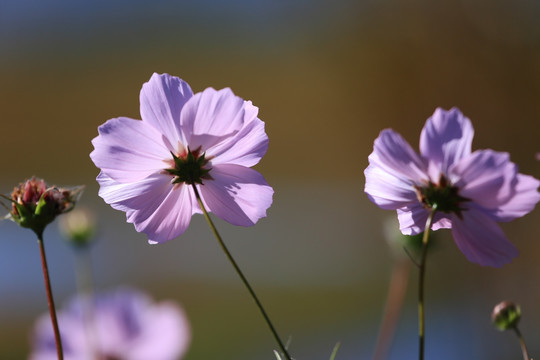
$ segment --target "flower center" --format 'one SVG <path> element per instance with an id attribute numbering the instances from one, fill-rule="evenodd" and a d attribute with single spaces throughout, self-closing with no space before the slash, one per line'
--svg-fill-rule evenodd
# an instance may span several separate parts
<path id="1" fill-rule="evenodd" d="M 177 155 L 171 152 L 173 159 L 171 162 L 172 168 L 165 169 L 166 172 L 174 176 L 175 178 L 173 184 L 184 183 L 191 185 L 196 183 L 203 184 L 203 179 L 213 179 L 209 173 L 212 168 L 205 168 L 205 166 L 209 160 L 205 158 L 205 153 L 200 153 L 201 147 L 192 152 L 188 147 L 186 153 Z"/>
<path id="2" fill-rule="evenodd" d="M 415 186 L 416 193 L 419 200 L 423 205 L 425 207 L 429 209 L 436 207 L 437 211 L 441 211 L 445 213 L 456 213 L 461 219 L 461 212 L 466 209 L 461 206 L 463 202 L 471 201 L 470 199 L 460 196 L 458 192 L 459 191 L 458 187 L 453 186 L 442 174 L 437 185 L 430 181 L 425 187 Z"/>

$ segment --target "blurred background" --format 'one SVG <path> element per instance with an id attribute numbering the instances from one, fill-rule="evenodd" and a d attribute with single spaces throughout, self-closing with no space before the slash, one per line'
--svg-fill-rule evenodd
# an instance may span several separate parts
<path id="1" fill-rule="evenodd" d="M 151 245 L 125 221 L 125 215 L 109 207 L 97 196 L 96 169 L 88 157 L 98 126 L 111 117 L 125 116 L 139 118 L 139 90 L 154 72 L 175 74 L 188 82 L 196 93 L 207 87 L 231 87 L 235 93 L 258 106 L 271 142 L 268 153 L 257 167 L 276 191 L 268 216 L 252 228 L 238 228 L 217 219 L 216 223 L 230 249 L 254 287 L 283 338 L 290 339 L 291 353 L 299 360 L 328 359 L 335 344 L 341 342 L 337 360 L 372 358 L 396 256 L 385 240 L 385 231 L 398 231 L 388 220 L 396 215 L 372 205 L 363 192 L 365 167 L 375 139 L 382 128 L 393 127 L 416 148 L 422 126 L 436 108 L 458 106 L 472 121 L 476 131 L 473 147 L 509 151 L 522 172 L 540 177 L 540 163 L 533 158 L 540 149 L 540 2 L 533 0 L 411 0 L 315 0 L 265 1 L 261 0 L 141 1 L 0 0 L 0 193 L 8 194 L 17 183 L 34 174 L 61 186 L 85 184 L 87 188 L 79 204 L 97 213 L 99 227 L 96 245 L 91 249 L 96 289 L 108 289 L 127 284 L 144 290 L 157 300 L 173 299 L 183 305 L 191 321 L 193 340 L 185 359 L 273 359 L 272 350 L 276 347 L 264 321 L 200 215 L 195 217 L 186 234 L 163 245 Z M 427 331 L 426 354 L 428 359 L 521 359 L 515 334 L 497 332 L 490 323 L 491 307 L 505 298 L 521 303 L 524 316 L 520 325 L 532 356 L 540 356 L 540 241 L 540 209 L 522 219 L 501 226 L 522 254 L 502 269 L 485 268 L 468 262 L 457 249 L 448 231 L 441 231 L 428 261 L 426 300 Z M 29 352 L 30 335 L 35 319 L 47 309 L 37 244 L 33 233 L 5 220 L 0 223 L 0 359 L 24 359 Z M 63 305 L 75 292 L 74 255 L 52 224 L 44 234 L 57 305 Z M 389 359 L 417 359 L 416 269 L 412 267 L 404 305 L 389 354 Z"/>

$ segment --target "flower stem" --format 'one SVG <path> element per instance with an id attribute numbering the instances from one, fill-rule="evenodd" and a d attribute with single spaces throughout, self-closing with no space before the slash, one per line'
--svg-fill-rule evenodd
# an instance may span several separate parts
<path id="1" fill-rule="evenodd" d="M 44 278 L 49 311 L 53 328 L 55 339 L 58 358 L 59 360 L 63 360 L 63 352 L 60 334 L 52 292 L 48 270 L 43 240 L 43 234 L 44 233 L 40 232 L 35 234 L 37 234 L 41 257 L 43 274 Z"/>
<path id="2" fill-rule="evenodd" d="M 429 241 L 429 232 L 431 228 L 436 210 L 436 206 L 433 206 L 431 211 L 426 222 L 426 225 L 422 241 L 422 252 L 420 265 L 419 270 L 419 279 L 418 302 L 418 309 L 419 331 L 419 360 L 424 360 L 425 327 L 424 304 L 424 283 L 426 268 L 426 263 Z"/>
<path id="3" fill-rule="evenodd" d="M 514 326 L 514 329 L 519 340 L 522 351 L 523 359 L 526 360 L 530 360 L 531 358 L 529 356 L 527 348 L 523 337 L 520 331 L 517 326 Z"/>
<path id="4" fill-rule="evenodd" d="M 97 331 L 94 318 L 94 302 L 93 277 L 89 246 L 86 246 L 81 248 L 75 248 L 75 268 L 76 284 L 78 296 L 81 302 L 82 314 L 84 325 L 84 333 L 90 359 L 100 359 L 97 355 L 98 341 Z"/>
<path id="5" fill-rule="evenodd" d="M 207 222 L 225 254 L 229 260 L 239 276 L 255 302 L 269 327 L 277 344 L 287 360 L 292 360 L 292 359 L 274 327 L 269 317 L 255 293 L 226 246 L 209 215 L 202 201 L 195 184 L 192 185 L 199 205 Z"/>

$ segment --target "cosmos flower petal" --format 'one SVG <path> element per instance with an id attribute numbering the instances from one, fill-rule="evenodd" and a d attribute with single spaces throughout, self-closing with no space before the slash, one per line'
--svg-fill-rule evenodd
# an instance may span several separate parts
<path id="1" fill-rule="evenodd" d="M 266 211 L 272 203 L 273 191 L 261 174 L 250 168 L 232 164 L 223 164 L 213 167 L 211 174 L 214 179 L 205 181 L 203 186 L 198 186 L 201 196 L 211 212 L 220 218 L 234 225 L 247 226 L 252 226 L 261 218 L 266 217 Z"/>
<path id="2" fill-rule="evenodd" d="M 499 226 L 485 213 L 475 208 L 471 208 L 463 212 L 462 218 L 454 216 L 452 222 L 453 223 L 452 232 L 455 241 L 458 247 L 468 260 L 484 266 L 500 267 L 509 262 L 519 254 L 514 245 L 508 240 Z"/>
<path id="3" fill-rule="evenodd" d="M 95 148 L 90 155 L 91 159 L 102 171 L 115 180 L 121 182 L 129 182 L 138 181 L 166 167 L 163 159 L 170 158 L 170 153 L 162 140 L 162 135 L 152 127 L 142 121 L 125 118 L 116 118 L 109 120 L 98 128 L 99 135 L 91 141 Z"/>
<path id="4" fill-rule="evenodd" d="M 397 209 L 397 214 L 400 227 L 400 231 L 405 235 L 415 235 L 420 233 L 424 231 L 426 223 L 428 216 L 428 211 L 419 203 L 414 203 L 404 207 Z"/>
<path id="5" fill-rule="evenodd" d="M 451 215 L 439 212 L 435 214 L 432 227 L 430 228 L 433 230 L 445 229 L 449 229 L 453 226 L 452 225 Z"/>
<path id="6" fill-rule="evenodd" d="M 153 199 L 143 207 L 132 211 L 127 211 L 127 221 L 134 224 L 137 231 L 145 233 L 148 237 L 148 240 L 150 244 L 162 243 L 175 238 L 186 231 L 190 223 L 192 215 L 196 212 L 195 209 L 197 205 L 193 190 L 187 184 L 179 184 L 177 187 L 173 188 L 162 198 Z"/>
<path id="7" fill-rule="evenodd" d="M 494 209 L 507 202 L 514 196 L 514 185 L 517 174 L 517 166 L 511 162 L 508 153 L 498 152 L 491 150 L 478 150 L 449 168 L 449 172 L 458 180 L 453 183 L 458 187 L 460 196 L 467 198 L 487 209 Z"/>
<path id="8" fill-rule="evenodd" d="M 400 208 L 417 201 L 417 195 L 410 181 L 397 177 L 378 166 L 369 165 L 364 172 L 366 178 L 365 187 L 365 191 L 368 195 L 369 199 L 383 209 L 392 210 Z"/>
<path id="9" fill-rule="evenodd" d="M 147 308 L 144 314 L 144 320 L 148 319 L 147 326 L 141 329 L 140 340 L 133 344 L 133 346 L 126 350 L 126 358 L 132 360 L 165 359 L 177 359 L 179 355 L 183 355 L 187 349 L 191 339 L 187 318 L 181 308 L 176 304 L 172 302 L 163 302 Z"/>
<path id="10" fill-rule="evenodd" d="M 155 174 L 137 182 L 131 183 L 120 183 L 111 178 L 106 174 L 102 172 L 96 177 L 100 187 L 98 195 L 103 198 L 106 203 L 118 210 L 126 211 L 140 208 L 147 204 L 152 204 L 154 201 L 158 202 L 164 199 L 172 187 L 170 183 L 172 179 L 168 176 L 163 174 Z"/>
<path id="11" fill-rule="evenodd" d="M 185 314 L 178 305 L 170 301 L 155 303 L 145 293 L 129 288 L 121 288 L 105 293 L 98 293 L 92 296 L 75 296 L 66 307 L 58 310 L 58 318 L 64 350 L 64 360 L 115 359 L 144 360 L 169 360 L 182 358 L 188 348 L 191 337 L 189 324 Z M 33 335 L 33 347 L 30 360 L 52 360 L 57 358 L 53 329 L 48 314 L 43 314 L 36 323 Z M 88 308 L 92 309 L 92 322 L 88 323 Z"/>
<path id="12" fill-rule="evenodd" d="M 490 215 L 494 217 L 496 221 L 507 222 L 523 216 L 532 211 L 540 200 L 540 193 L 537 191 L 540 185 L 540 181 L 531 176 L 522 174 L 517 174 L 513 184 L 513 196 L 505 203 L 490 211 Z"/>
<path id="13" fill-rule="evenodd" d="M 427 180 L 427 169 L 424 160 L 420 158 L 405 140 L 397 133 L 390 129 L 384 129 L 374 143 L 374 149 L 368 158 L 371 165 L 379 167 L 386 172 L 400 178 L 405 181 L 409 180 L 411 184 L 418 183 Z"/>
<path id="14" fill-rule="evenodd" d="M 195 94 L 186 104 L 181 112 L 180 125 L 182 129 L 183 137 L 192 150 L 198 149 L 200 147 L 206 150 L 222 141 L 227 140 L 232 137 L 243 127 L 245 122 L 250 122 L 253 118 L 253 110 L 251 105 L 239 97 L 235 96 L 233 92 L 228 88 L 220 90 L 216 90 L 212 88 L 207 88 L 203 92 Z"/>
<path id="15" fill-rule="evenodd" d="M 173 188 L 170 177 L 164 174 L 156 174 L 136 183 L 123 184 L 116 182 L 102 172 L 97 179 L 100 185 L 99 196 L 114 208 L 126 212 L 127 221 L 134 224 L 137 231 L 147 234 L 150 243 L 159 243 L 167 241 L 181 235 L 188 228 L 192 214 L 200 213 L 193 192 L 188 186 L 182 185 Z"/>
<path id="16" fill-rule="evenodd" d="M 180 78 L 172 76 L 168 74 L 158 74 L 154 73 L 148 82 L 143 85 L 140 94 L 140 111 L 143 121 L 152 126 L 167 138 L 170 145 L 174 147 L 179 140 L 185 140 L 181 137 L 180 122 L 180 114 L 187 101 L 193 96 L 193 92 L 188 84 Z"/>
<path id="17" fill-rule="evenodd" d="M 248 117 L 248 121 L 241 130 L 237 132 L 234 136 L 218 143 L 213 146 L 206 151 L 207 156 L 211 158 L 214 165 L 228 163 L 250 167 L 256 165 L 265 154 L 268 147 L 268 136 L 266 135 L 264 122 L 257 118 L 249 119 Z M 251 106 L 249 101 L 245 103 Z"/>
<path id="18" fill-rule="evenodd" d="M 427 121 L 421 133 L 420 140 L 420 151 L 421 155 L 430 160 L 430 175 L 433 181 L 439 181 L 435 178 L 441 171 L 445 173 L 450 165 L 469 155 L 471 152 L 472 141 L 474 134 L 474 130 L 469 119 L 462 114 L 457 107 L 455 107 L 448 111 L 437 108 L 434 113 Z"/>
<path id="19" fill-rule="evenodd" d="M 413 203 L 408 206 L 397 209 L 397 213 L 401 232 L 406 235 L 415 235 L 425 231 L 426 223 L 428 218 L 429 212 L 421 203 Z M 434 217 L 431 229 L 436 230 L 444 228 L 451 228 L 452 224 L 450 219 L 447 214 L 437 212 Z"/>

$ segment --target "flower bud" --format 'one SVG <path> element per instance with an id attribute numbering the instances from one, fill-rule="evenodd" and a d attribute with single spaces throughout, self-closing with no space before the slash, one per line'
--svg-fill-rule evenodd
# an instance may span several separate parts
<path id="1" fill-rule="evenodd" d="M 517 327 L 521 316 L 521 310 L 519 306 L 509 301 L 503 301 L 495 306 L 492 313 L 492 320 L 495 326 L 498 330 L 502 331 L 510 329 Z"/>
<path id="2" fill-rule="evenodd" d="M 71 210 L 82 193 L 83 187 L 81 186 L 70 189 L 53 187 L 47 187 L 44 180 L 33 177 L 15 187 L 10 197 L 4 197 L 11 201 L 11 209 L 9 217 L 23 227 L 32 229 L 36 234 L 40 235 L 48 224 L 52 222 L 57 216 Z"/>
<path id="3" fill-rule="evenodd" d="M 93 213 L 87 209 L 83 208 L 77 208 L 59 219 L 59 227 L 60 231 L 64 236 L 68 242 L 77 247 L 83 247 L 89 244 L 96 231 L 95 218 Z"/>
<path id="4" fill-rule="evenodd" d="M 389 245 L 391 251 L 396 258 L 404 258 L 408 256 L 419 256 L 422 250 L 423 245 L 422 244 L 423 232 L 415 235 L 403 235 L 399 229 L 399 222 L 393 217 L 384 221 L 384 225 L 383 232 L 385 239 Z M 430 234 L 430 243 L 434 243 L 436 236 L 434 232 Z"/>

